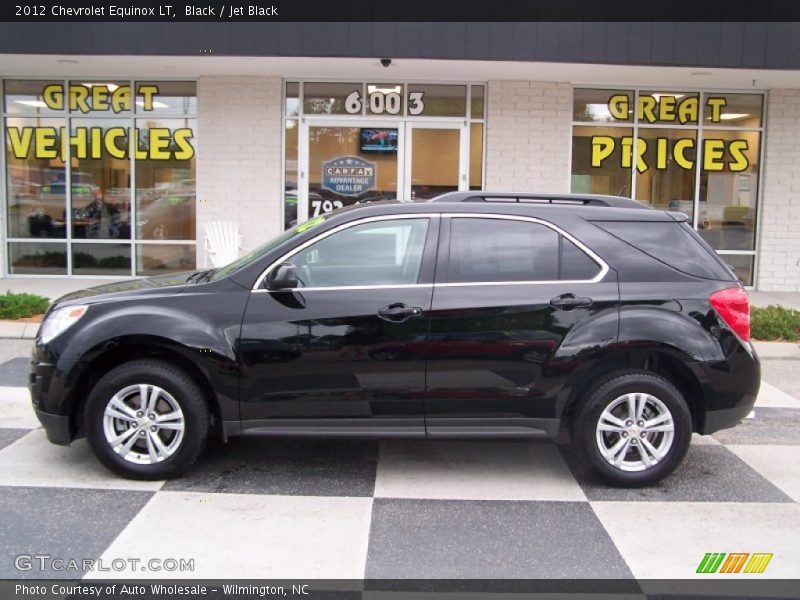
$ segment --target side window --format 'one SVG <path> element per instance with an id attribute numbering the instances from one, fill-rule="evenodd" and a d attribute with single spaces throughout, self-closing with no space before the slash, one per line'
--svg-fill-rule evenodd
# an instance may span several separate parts
<path id="1" fill-rule="evenodd" d="M 536 281 L 556 280 L 558 275 L 559 234 L 550 228 L 536 223 L 499 219 L 467 218 L 452 218 L 448 276 L 449 282 Z"/>
<path id="2" fill-rule="evenodd" d="M 417 283 L 428 226 L 428 218 L 401 219 L 371 222 L 353 226 L 331 235 L 313 244 L 294 255 L 290 259 L 297 267 L 302 286 L 309 287 L 380 285 L 400 285 Z"/>
<path id="3" fill-rule="evenodd" d="M 597 276 L 602 268 L 582 250 L 571 241 L 565 237 L 561 235 L 561 252 L 560 275 L 559 279 L 564 280 L 590 280 Z"/>
<path id="4" fill-rule="evenodd" d="M 448 281 L 457 283 L 519 281 L 591 280 L 601 271 L 601 266 L 571 241 L 549 227 L 536 223 L 502 219 L 468 218 L 451 218 L 451 234 L 448 274 Z"/>

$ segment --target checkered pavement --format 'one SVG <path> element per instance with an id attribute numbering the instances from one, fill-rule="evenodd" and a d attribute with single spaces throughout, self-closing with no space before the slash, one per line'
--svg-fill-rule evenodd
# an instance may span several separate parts
<path id="1" fill-rule="evenodd" d="M 65 577 L 65 572 L 16 570 L 14 556 L 41 553 L 67 558 L 182 558 L 195 559 L 193 573 L 114 572 L 114 577 L 269 578 L 652 578 L 691 578 L 705 552 L 771 552 L 775 555 L 763 577 L 797 578 L 800 566 L 800 401 L 765 382 L 753 415 L 738 427 L 710 437 L 695 436 L 687 458 L 675 474 L 658 486 L 631 491 L 604 487 L 562 447 L 552 443 L 523 441 L 354 441 L 236 438 L 225 444 L 213 440 L 187 477 L 169 482 L 132 482 L 111 475 L 93 458 L 84 440 L 65 448 L 49 444 L 34 417 L 24 385 L 25 358 L 14 358 L 0 365 L 0 553 L 0 578 Z M 108 573 L 90 572 L 71 576 L 108 577 Z"/>

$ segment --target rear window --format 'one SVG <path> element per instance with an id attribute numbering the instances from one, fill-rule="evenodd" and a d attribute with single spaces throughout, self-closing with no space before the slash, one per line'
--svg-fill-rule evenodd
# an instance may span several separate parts
<path id="1" fill-rule="evenodd" d="M 734 275 L 722 262 L 713 250 L 704 243 L 689 226 L 684 223 L 659 221 L 641 222 L 624 221 L 626 222 L 595 222 L 595 224 L 621 240 L 647 254 L 657 260 L 687 274 L 701 278 L 717 280 L 735 280 Z"/>

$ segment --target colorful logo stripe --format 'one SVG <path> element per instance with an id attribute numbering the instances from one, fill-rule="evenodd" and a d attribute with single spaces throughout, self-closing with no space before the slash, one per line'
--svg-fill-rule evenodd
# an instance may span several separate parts
<path id="1" fill-rule="evenodd" d="M 742 572 L 747 573 L 763 573 L 773 557 L 773 553 L 706 553 L 697 568 L 696 572 L 706 574 L 720 573 L 733 574 Z"/>

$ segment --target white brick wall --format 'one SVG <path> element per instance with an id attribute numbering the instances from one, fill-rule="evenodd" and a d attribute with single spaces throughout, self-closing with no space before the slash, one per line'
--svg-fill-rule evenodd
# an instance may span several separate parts
<path id="1" fill-rule="evenodd" d="M 571 137 L 571 105 L 572 93 L 570 84 L 526 81 L 489 81 L 488 86 L 486 177 L 486 189 L 498 191 L 518 191 L 564 193 L 569 192 L 569 181 Z"/>
<path id="2" fill-rule="evenodd" d="M 800 292 L 800 90 L 771 90 L 768 96 L 764 167 L 763 171 L 762 216 L 760 227 L 761 240 L 757 289 L 764 291 L 779 291 Z"/>
<path id="3" fill-rule="evenodd" d="M 199 145 L 197 160 L 197 204 L 198 266 L 204 265 L 203 240 L 204 224 L 214 220 L 225 220 L 239 223 L 244 249 L 249 250 L 281 232 L 281 206 L 283 194 L 281 189 L 282 131 L 282 91 L 280 78 L 242 77 L 201 77 L 197 82 Z"/>

